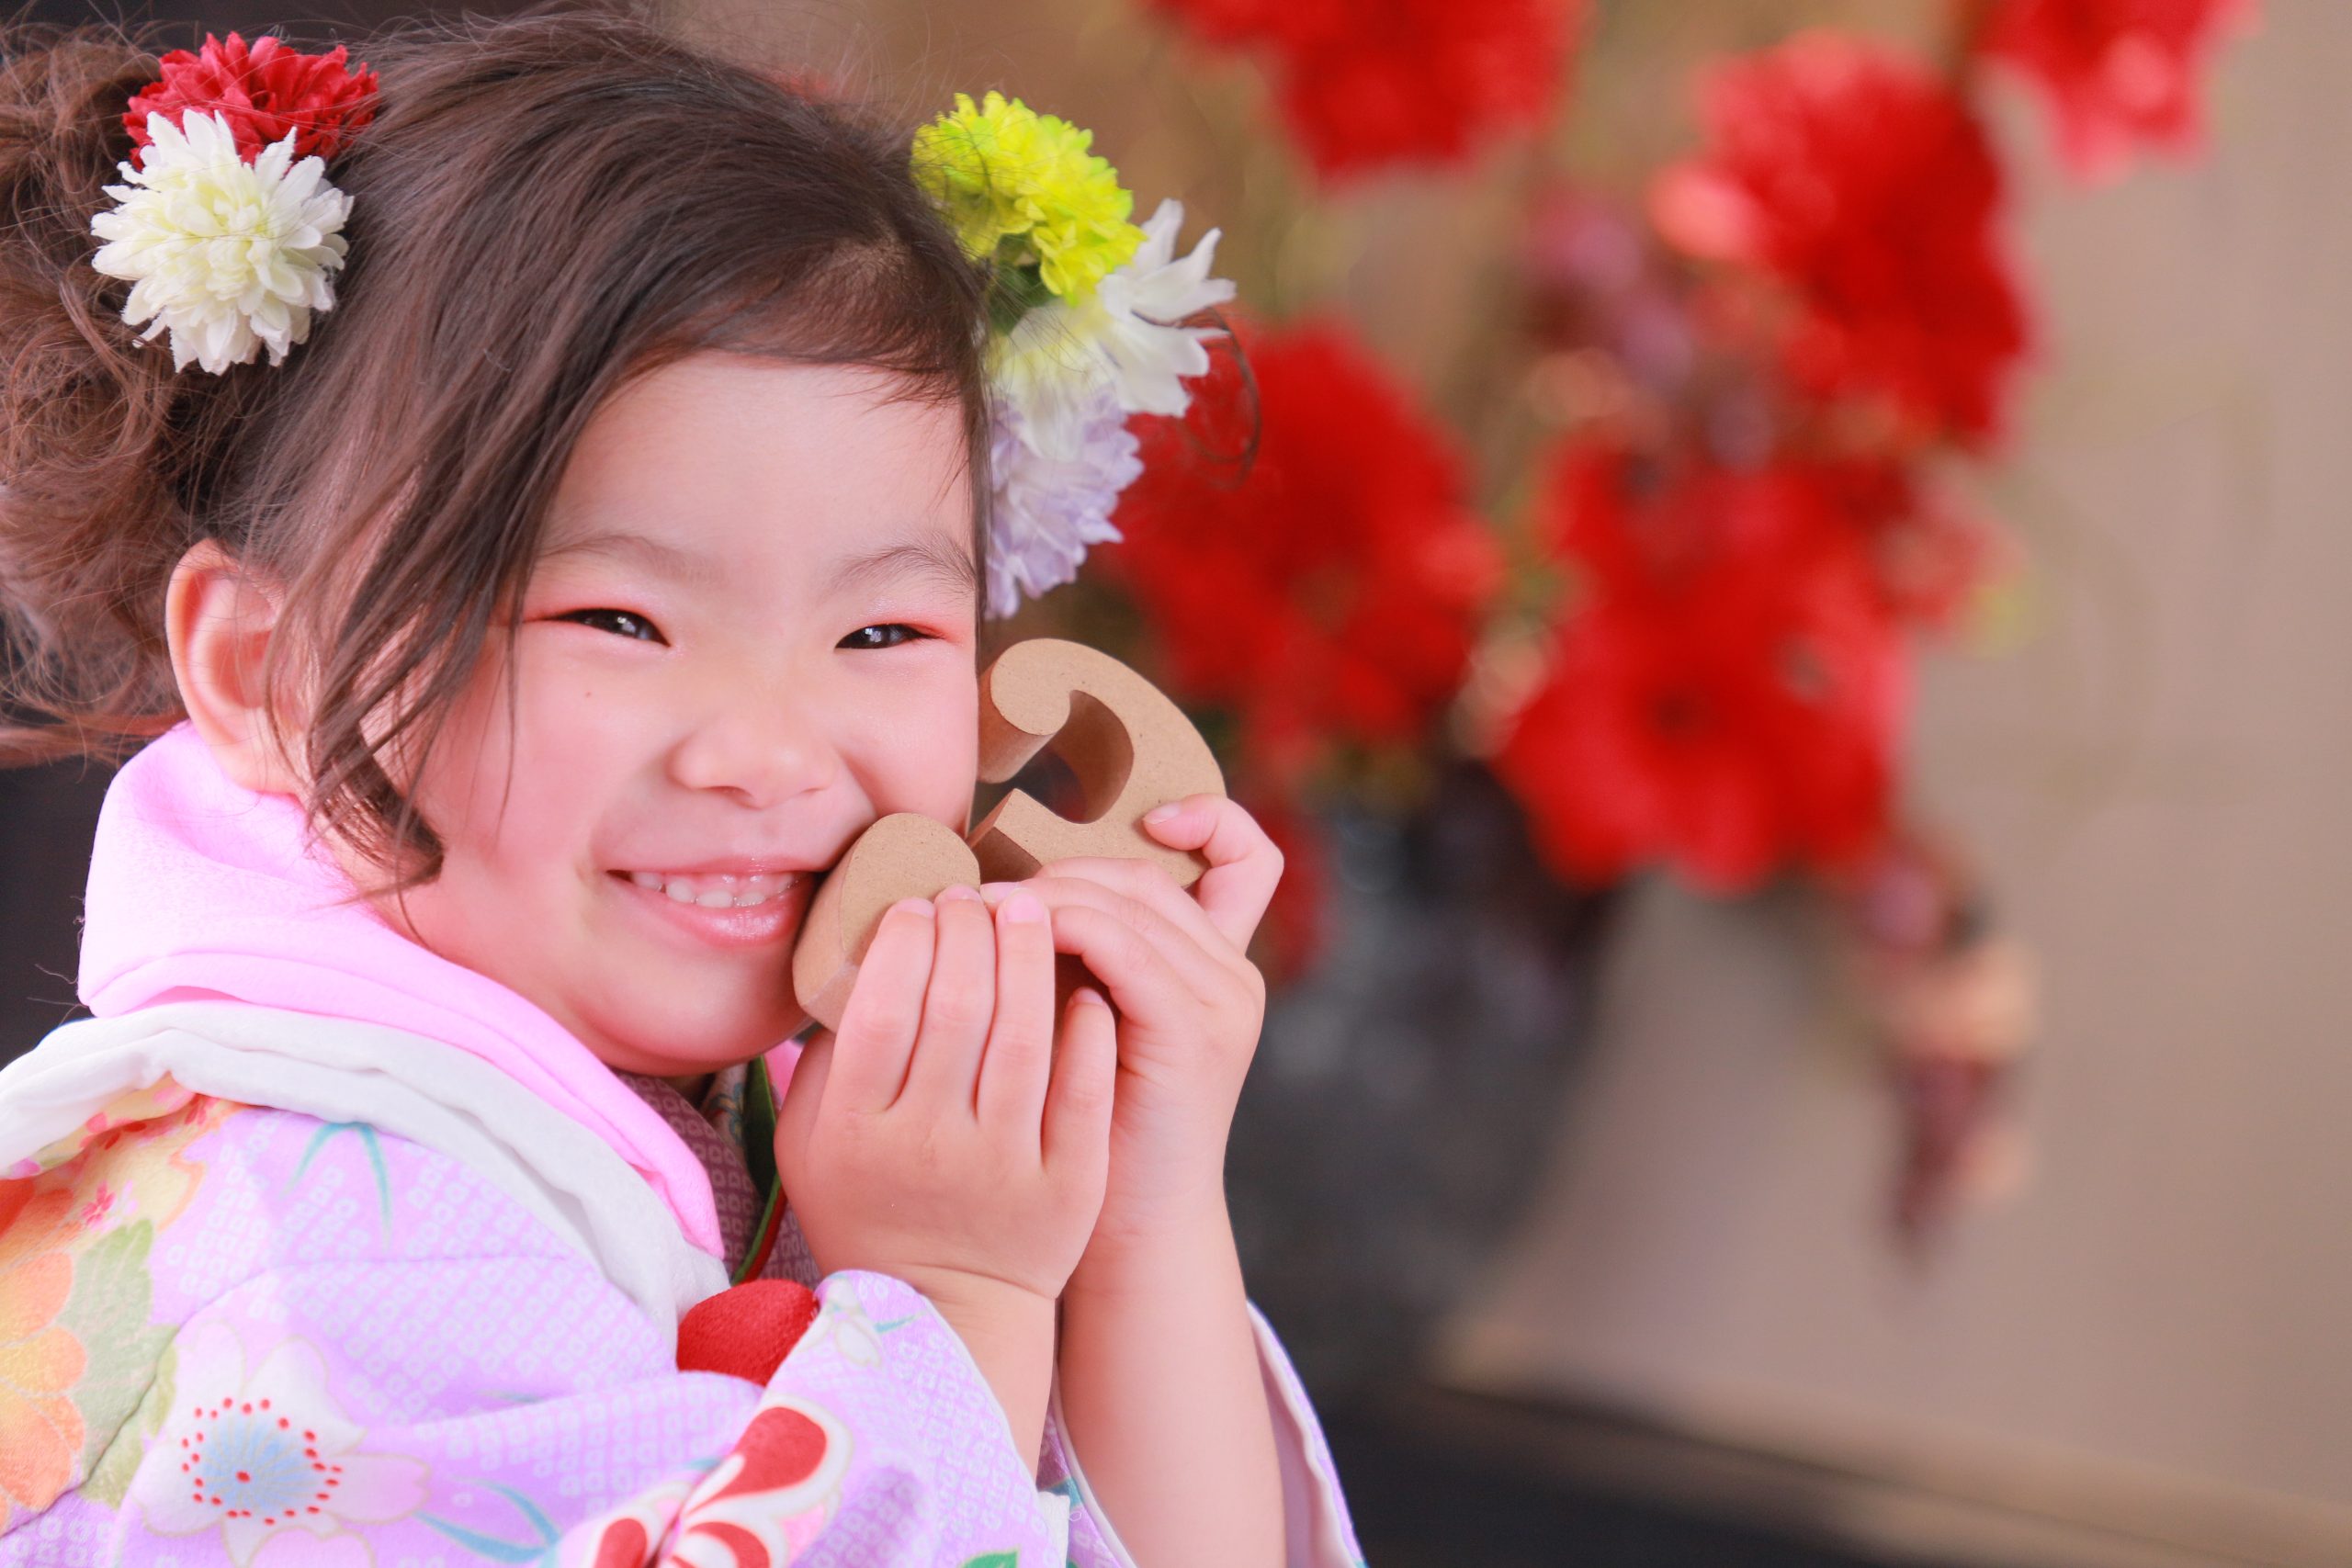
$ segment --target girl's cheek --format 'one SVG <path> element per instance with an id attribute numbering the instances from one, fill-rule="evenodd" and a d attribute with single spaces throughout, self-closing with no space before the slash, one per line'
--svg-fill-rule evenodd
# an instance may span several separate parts
<path id="1" fill-rule="evenodd" d="M 934 694 L 891 715 L 891 723 L 879 738 L 888 760 L 886 770 L 892 799 L 876 803 L 886 811 L 918 811 L 939 819 L 959 821 L 970 807 L 978 763 L 978 696 L 976 688 L 961 692 L 952 690 Z"/>

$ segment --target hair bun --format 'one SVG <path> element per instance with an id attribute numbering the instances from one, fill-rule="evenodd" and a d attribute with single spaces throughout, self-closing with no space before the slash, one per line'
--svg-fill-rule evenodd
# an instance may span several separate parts
<path id="1" fill-rule="evenodd" d="M 170 374 L 168 359 L 141 351 L 121 321 L 117 285 L 92 269 L 91 217 L 109 203 L 104 189 L 130 152 L 122 106 L 157 73 L 155 57 L 116 29 L 20 27 L 0 30 L 0 592 L 9 620 L 7 692 L 13 703 L 57 720 L 62 728 L 0 730 L 0 755 L 16 761 L 96 750 L 155 732 L 177 716 L 163 656 L 162 595 L 189 530 L 175 493 L 175 421 L 184 389 Z"/>

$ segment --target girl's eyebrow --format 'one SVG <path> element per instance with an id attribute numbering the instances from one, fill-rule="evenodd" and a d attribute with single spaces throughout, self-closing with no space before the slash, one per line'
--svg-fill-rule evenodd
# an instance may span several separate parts
<path id="1" fill-rule="evenodd" d="M 843 558 L 836 565 L 825 587 L 830 595 L 902 577 L 927 578 L 977 597 L 980 588 L 978 567 L 970 552 L 934 538 L 888 545 Z M 616 529 L 577 536 L 548 547 L 544 558 L 585 555 L 613 558 L 661 577 L 699 589 L 715 589 L 729 578 L 723 564 L 709 556 L 682 548 L 638 533 Z"/>
<path id="2" fill-rule="evenodd" d="M 958 548 L 934 537 L 897 544 L 845 558 L 836 567 L 827 583 L 827 593 L 835 594 L 902 577 L 927 579 L 977 597 L 980 585 L 978 563 L 968 550 Z"/>
<path id="3" fill-rule="evenodd" d="M 605 530 L 571 537 L 548 547 L 543 555 L 544 560 L 582 555 L 611 558 L 657 576 L 699 589 L 713 589 L 725 581 L 727 575 L 718 561 L 704 555 L 681 548 L 640 534 L 621 530 Z"/>

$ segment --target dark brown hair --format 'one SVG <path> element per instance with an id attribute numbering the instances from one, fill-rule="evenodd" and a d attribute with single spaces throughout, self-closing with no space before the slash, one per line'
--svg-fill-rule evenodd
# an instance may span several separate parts
<path id="1" fill-rule="evenodd" d="M 182 717 L 164 637 L 164 590 L 180 556 L 206 537 L 285 584 L 288 601 L 272 649 L 273 683 L 296 658 L 316 705 L 295 750 L 310 763 L 311 817 L 407 886 L 438 874 L 440 844 L 393 780 L 419 765 L 500 620 L 518 611 L 555 486 L 588 419 L 628 378 L 708 348 L 884 369 L 903 378 L 910 394 L 961 403 L 977 511 L 986 503 L 985 280 L 910 178 L 905 129 L 686 45 L 625 14 L 572 8 L 517 19 L 408 30 L 354 47 L 381 78 L 375 117 L 328 170 L 353 203 L 337 302 L 284 363 L 174 374 L 163 344 L 141 344 L 119 316 L 126 286 L 94 273 L 89 223 L 130 143 L 120 119 L 130 96 L 159 73 L 154 56 L 111 30 L 17 28 L 0 37 L 0 699 L 10 708 L 0 753 L 7 761 L 119 751 Z"/>

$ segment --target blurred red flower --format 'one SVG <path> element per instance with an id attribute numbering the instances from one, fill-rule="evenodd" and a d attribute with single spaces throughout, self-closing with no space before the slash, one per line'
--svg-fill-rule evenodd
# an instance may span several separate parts
<path id="1" fill-rule="evenodd" d="M 1336 743 L 1415 745 L 1463 680 L 1473 638 L 1500 577 L 1499 549 L 1466 501 L 1463 459 L 1453 445 L 1341 325 L 1322 321 L 1243 334 L 1256 400 L 1239 363 L 1229 355 L 1196 388 L 1193 408 L 1182 420 L 1139 419 L 1145 468 L 1115 515 L 1125 540 L 1101 557 L 1137 604 L 1163 648 L 1166 682 L 1182 697 L 1231 707 L 1243 724 L 1245 749 L 1272 788 L 1285 791 Z M 1257 419 L 1256 457 L 1243 471 L 1228 459 L 1250 442 Z"/>
<path id="2" fill-rule="evenodd" d="M 1958 626 L 1980 589 L 2013 566 L 2014 543 L 1998 525 L 1963 509 L 1908 465 L 1881 457 L 1781 464 L 1782 472 L 1818 490 L 1823 515 L 1844 518 L 1867 551 L 1879 594 L 1888 613 L 1908 626 L 1929 631 L 1951 631 Z"/>
<path id="3" fill-rule="evenodd" d="M 2180 156 L 2195 152 L 2201 141 L 2200 83 L 2209 57 L 2227 30 L 2254 20 L 2254 0 L 1998 0 L 1979 40 L 1984 53 L 2015 68 L 2043 93 L 2056 123 L 2061 157 L 2077 176 L 2093 180 L 2120 172 L 2136 144 Z"/>
<path id="4" fill-rule="evenodd" d="M 1555 871 L 1574 882 L 1607 882 L 1652 861 L 1670 863 L 1697 886 L 1720 893 L 1748 889 L 1782 866 L 1838 867 L 1871 850 L 1885 831 L 1895 750 L 1908 697 L 1905 651 L 1868 547 L 1824 469 L 1783 464 L 1742 472 L 1711 466 L 1662 476 L 1616 449 L 1571 446 L 1556 459 L 1544 502 L 1553 544 L 1581 572 L 1585 592 L 1557 628 L 1544 681 L 1508 727 L 1492 763 L 1530 814 L 1539 850 Z"/>
<path id="5" fill-rule="evenodd" d="M 161 79 L 133 96 L 124 122 L 138 148 L 148 146 L 147 118 L 159 112 L 176 127 L 184 112 L 219 113 L 231 128 L 240 156 L 250 163 L 266 147 L 294 133 L 296 157 L 334 157 L 353 131 L 368 124 L 373 115 L 379 79 L 371 69 L 348 69 L 343 45 L 318 56 L 297 52 L 276 37 L 265 36 L 250 46 L 233 30 L 225 42 L 208 35 L 199 52 L 175 51 L 161 57 Z"/>
<path id="6" fill-rule="evenodd" d="M 1783 352 L 1792 378 L 1815 393 L 1882 397 L 1924 434 L 1984 439 L 1998 431 L 2009 377 L 2027 344 L 2027 317 L 1996 242 L 2001 175 L 1979 122 L 1948 85 L 1923 67 L 1848 35 L 1816 31 L 1708 73 L 1702 88 L 1706 152 L 1663 172 L 1651 189 L 1652 214 L 1663 236 L 1688 254 L 1754 268 L 1786 287 L 1795 305 Z"/>
<path id="7" fill-rule="evenodd" d="M 1157 0 L 1205 42 L 1229 49 L 1264 48 L 1272 52 L 1279 100 L 1287 123 L 1321 175 L 1335 180 L 1398 163 L 1456 161 L 1493 136 L 1540 129 L 1560 92 L 1585 0 Z"/>

